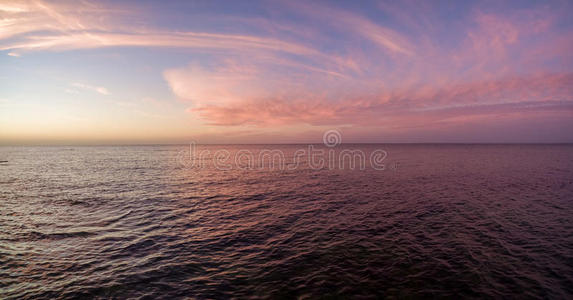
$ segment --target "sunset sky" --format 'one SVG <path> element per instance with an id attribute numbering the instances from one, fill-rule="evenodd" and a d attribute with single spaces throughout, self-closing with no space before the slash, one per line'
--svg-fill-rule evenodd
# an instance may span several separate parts
<path id="1" fill-rule="evenodd" d="M 324 130 L 340 129 L 346 142 L 573 142 L 573 1 L 359 1 L 210 1 L 2 1 L 0 5 L 0 144 L 115 143 L 179 143 L 193 140 L 202 143 L 297 143 L 320 142 Z"/>

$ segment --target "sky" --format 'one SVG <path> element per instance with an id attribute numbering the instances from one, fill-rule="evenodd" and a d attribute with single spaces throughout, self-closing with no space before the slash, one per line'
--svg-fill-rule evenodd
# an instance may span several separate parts
<path id="1" fill-rule="evenodd" d="M 325 130 L 339 130 L 346 143 L 561 143 L 573 140 L 573 1 L 151 1 L 22 1 L 0 0 L 0 144 L 120 144 L 143 143 L 319 143 Z"/>

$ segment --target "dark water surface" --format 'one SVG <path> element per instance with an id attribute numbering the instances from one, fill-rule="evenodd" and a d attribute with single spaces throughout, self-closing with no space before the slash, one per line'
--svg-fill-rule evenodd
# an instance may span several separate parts
<path id="1" fill-rule="evenodd" d="M 185 298 L 315 298 L 324 296 L 359 297 L 446 297 L 549 298 L 564 299 L 573 297 L 573 145 L 342 145 L 367 151 L 377 148 L 387 149 L 386 170 L 313 169 L 305 162 L 293 169 L 218 170 L 208 163 L 200 168 L 181 165 L 179 153 L 185 146 L 77 147 L 0 147 L 0 164 L 0 299 L 93 297 L 98 298 Z M 282 150 L 291 161 L 298 146 L 199 146 L 200 150 L 228 149 L 232 154 L 243 148 L 255 152 L 265 148 Z M 213 157 L 205 156 L 201 161 L 210 162 Z"/>

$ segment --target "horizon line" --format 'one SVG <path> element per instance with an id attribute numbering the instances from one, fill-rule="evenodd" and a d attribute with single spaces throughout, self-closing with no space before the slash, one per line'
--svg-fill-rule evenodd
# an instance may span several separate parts
<path id="1" fill-rule="evenodd" d="M 350 142 L 338 144 L 333 148 L 336 148 L 345 145 L 573 145 L 573 142 Z M 0 144 L 0 147 L 119 147 L 142 146 L 187 146 L 192 143 L 94 143 L 72 144 L 46 144 Z M 318 142 L 319 143 L 194 143 L 194 145 L 205 146 L 235 146 L 240 145 L 251 146 L 274 145 L 282 146 L 295 145 L 319 145 L 326 146 L 322 143 Z"/>

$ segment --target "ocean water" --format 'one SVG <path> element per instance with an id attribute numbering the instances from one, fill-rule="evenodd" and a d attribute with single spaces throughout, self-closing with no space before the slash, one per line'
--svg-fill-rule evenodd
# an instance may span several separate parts
<path id="1" fill-rule="evenodd" d="M 184 146 L 58 147 L 0 147 L 0 242 L 0 299 L 104 298 L 316 298 L 322 297 L 359 298 L 491 297 L 573 299 L 573 145 L 344 145 L 334 148 L 315 146 L 324 153 L 336 152 L 323 167 L 312 162 L 308 156 L 296 161 L 297 149 L 307 149 L 307 145 Z M 345 148 L 362 150 L 366 157 L 380 148 L 387 152 L 375 169 L 369 159 L 363 168 L 328 164 Z M 236 157 L 238 153 L 258 153 L 266 148 L 284 153 L 286 168 L 254 160 L 250 169 L 241 164 L 250 160 L 245 156 L 223 166 L 215 164 L 218 155 Z"/>

